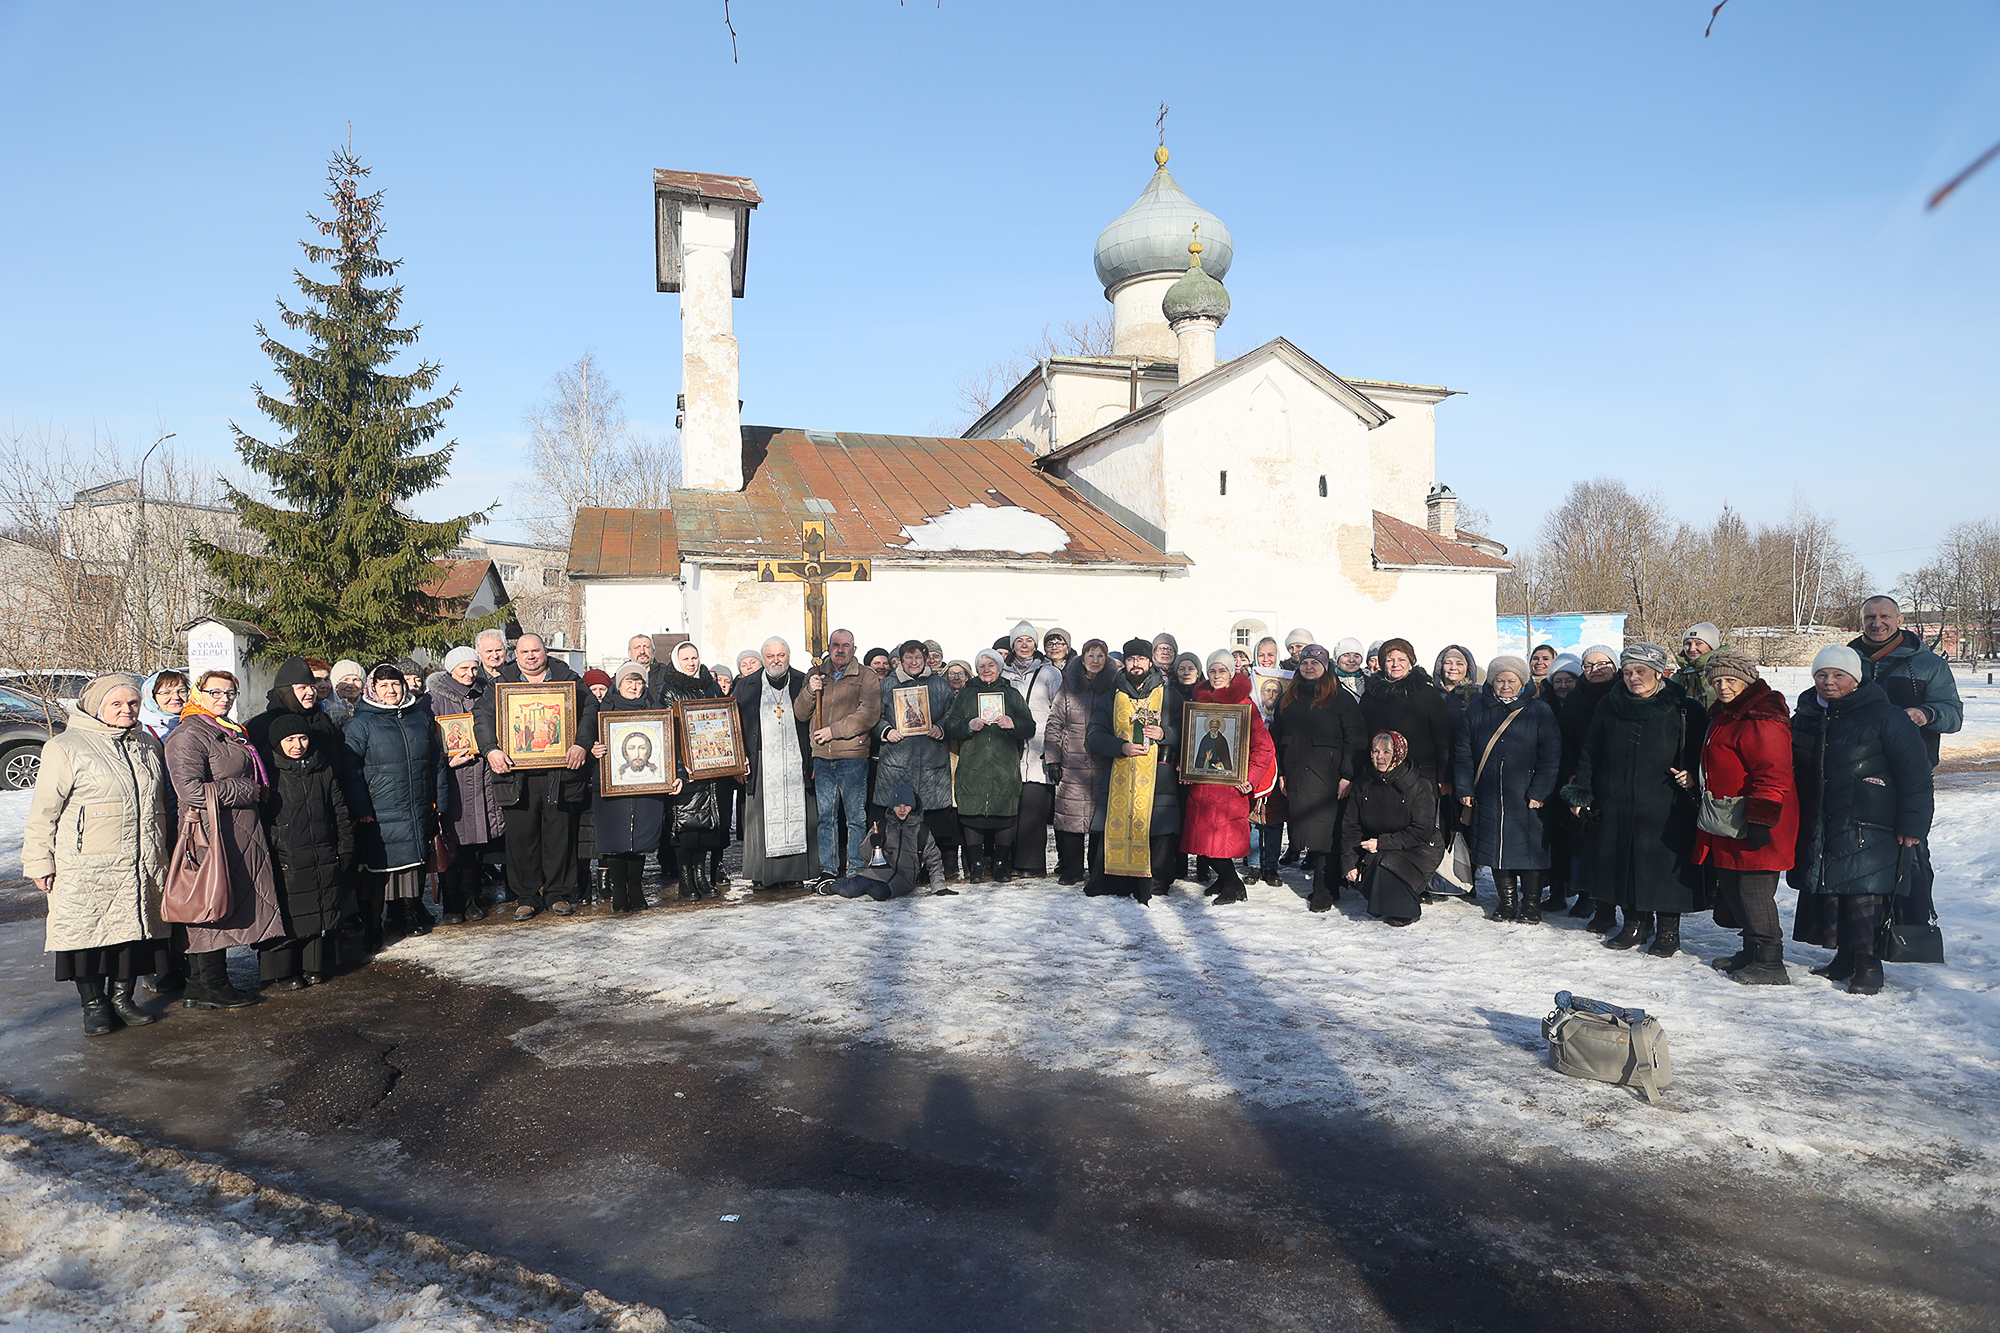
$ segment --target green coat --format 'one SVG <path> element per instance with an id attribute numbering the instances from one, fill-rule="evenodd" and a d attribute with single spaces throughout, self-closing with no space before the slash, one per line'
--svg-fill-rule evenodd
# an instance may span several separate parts
<path id="1" fill-rule="evenodd" d="M 961 817 L 1014 818 L 1018 813 L 1022 783 L 1021 760 L 1022 745 L 1036 733 L 1030 706 L 1004 678 L 989 685 L 975 678 L 954 698 L 945 716 L 944 729 L 947 739 L 959 743 L 954 800 Z M 979 714 L 979 695 L 1002 693 L 1007 714 L 1015 723 L 1012 730 L 989 725 L 974 732 L 969 725 Z"/>

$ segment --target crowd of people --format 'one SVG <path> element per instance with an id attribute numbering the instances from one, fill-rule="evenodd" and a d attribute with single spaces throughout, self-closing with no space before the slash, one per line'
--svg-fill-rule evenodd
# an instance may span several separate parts
<path id="1" fill-rule="evenodd" d="M 477 921 L 510 902 L 512 919 L 647 910 L 643 868 L 652 856 L 682 903 L 715 898 L 733 886 L 724 854 L 739 839 L 744 889 L 792 887 L 875 901 L 1021 877 L 1056 883 L 1145 902 L 1190 879 L 1221 907 L 1298 866 L 1314 914 L 1354 891 L 1387 926 L 1409 927 L 1442 895 L 1477 901 L 1476 870 L 1491 870 L 1495 921 L 1534 924 L 1555 911 L 1587 918 L 1608 948 L 1674 956 L 1683 915 L 1709 910 L 1744 946 L 1713 965 L 1745 984 L 1787 984 L 1776 895 L 1781 873 L 1800 892 L 1792 938 L 1836 951 L 1816 972 L 1870 995 L 1884 984 L 1877 939 L 1884 922 L 1932 918 L 1927 834 L 1940 736 L 1963 723 L 1951 672 L 1881 596 L 1863 605 L 1861 636 L 1818 653 L 1811 687 L 1789 703 L 1711 623 L 1690 627 L 1676 656 L 1652 642 L 1477 660 L 1463 645 L 1445 645 L 1426 671 L 1409 639 L 1321 641 L 1307 629 L 1198 657 L 1165 633 L 1117 644 L 1022 623 L 965 662 L 928 639 L 860 652 L 845 628 L 802 670 L 781 637 L 709 666 L 691 641 L 656 661 L 652 635 L 635 635 L 616 670 L 576 673 L 535 636 L 488 631 L 429 670 L 415 661 L 285 660 L 261 708 L 238 707 L 239 681 L 226 670 L 99 676 L 84 690 L 65 731 L 48 742 L 24 837 L 24 872 L 48 897 L 46 948 L 81 998 L 86 1035 L 157 1022 L 136 985 L 196 1008 L 241 1008 L 261 997 L 231 982 L 227 950 L 254 948 L 262 990 L 302 990 L 413 932 Z M 608 795 L 599 717 L 733 698 L 747 773 L 702 778 L 679 756 L 661 791 Z M 577 727 L 560 767 L 516 767 L 500 737 L 495 684 L 574 683 Z M 166 922 L 161 905 L 177 841 L 221 865 L 228 902 L 195 924 Z M 470 716 L 476 747 L 449 747 L 437 720 Z"/>

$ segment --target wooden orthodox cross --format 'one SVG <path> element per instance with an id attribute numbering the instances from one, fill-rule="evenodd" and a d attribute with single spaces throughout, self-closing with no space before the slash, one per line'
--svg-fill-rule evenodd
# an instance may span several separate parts
<path id="1" fill-rule="evenodd" d="M 802 558 L 798 560 L 759 560 L 758 565 L 758 582 L 801 582 L 806 584 L 806 626 L 808 654 L 816 662 L 825 653 L 827 634 L 825 584 L 830 581 L 870 581 L 871 561 L 865 560 L 829 561 L 825 559 L 825 523 L 819 519 L 802 522 Z"/>

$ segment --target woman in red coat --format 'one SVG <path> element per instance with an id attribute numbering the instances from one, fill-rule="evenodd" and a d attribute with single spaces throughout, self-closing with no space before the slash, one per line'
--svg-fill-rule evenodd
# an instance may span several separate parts
<path id="1" fill-rule="evenodd" d="M 1699 798 L 1705 810 L 1717 804 L 1702 796 L 1738 801 L 1735 819 L 1744 832 L 1738 838 L 1697 828 L 1693 860 L 1713 868 L 1716 893 L 1715 917 L 1718 925 L 1740 927 L 1744 947 L 1736 954 L 1712 964 L 1743 984 L 1789 984 L 1775 896 L 1779 874 L 1792 867 L 1799 823 L 1799 807 L 1792 760 L 1792 740 L 1785 698 L 1760 679 L 1759 669 L 1749 654 L 1725 649 L 1713 652 L 1704 665 L 1705 675 L 1717 698 L 1701 753 Z"/>
<path id="2" fill-rule="evenodd" d="M 1214 894 L 1217 905 L 1247 900 L 1247 890 L 1236 868 L 1236 860 L 1249 854 L 1249 814 L 1254 801 L 1274 788 L 1277 775 L 1276 750 L 1257 708 L 1250 709 L 1248 780 L 1239 783 L 1209 782 L 1188 784 L 1182 834 L 1182 852 L 1202 858 L 1203 868 L 1214 867 L 1218 875 L 1205 892 Z M 1232 653 L 1221 649 L 1207 658 L 1207 680 L 1194 686 L 1193 698 L 1196 703 L 1250 703 L 1253 682 L 1247 672 L 1238 673 Z M 1184 737 L 1183 744 L 1194 755 L 1197 768 L 1206 760 L 1234 768 L 1226 751 L 1229 737 L 1227 735 Z"/>

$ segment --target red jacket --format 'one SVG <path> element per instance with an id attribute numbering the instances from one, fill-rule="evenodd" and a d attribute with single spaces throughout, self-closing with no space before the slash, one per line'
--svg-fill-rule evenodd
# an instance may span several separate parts
<path id="1" fill-rule="evenodd" d="M 1275 787 L 1277 769 L 1275 748 L 1258 710 L 1252 706 L 1248 781 L 1253 791 L 1247 794 L 1226 783 L 1188 784 L 1181 839 L 1182 853 L 1215 858 L 1238 858 L 1249 855 L 1249 812 L 1255 798 Z M 1194 697 L 1197 702 L 1248 703 L 1251 697 L 1251 677 L 1241 671 L 1219 692 L 1204 681 L 1195 687 Z M 1191 746 L 1197 742 L 1184 736 L 1183 746 Z"/>
<path id="2" fill-rule="evenodd" d="M 1746 822 L 1769 829 L 1769 842 L 1754 848 L 1748 842 L 1697 831 L 1693 860 L 1722 869 L 1758 872 L 1785 871 L 1793 866 L 1799 823 L 1799 806 L 1792 761 L 1792 738 L 1785 698 L 1761 680 L 1753 683 L 1731 703 L 1717 703 L 1712 711 L 1701 758 L 1708 793 L 1718 797 L 1747 796 Z"/>

